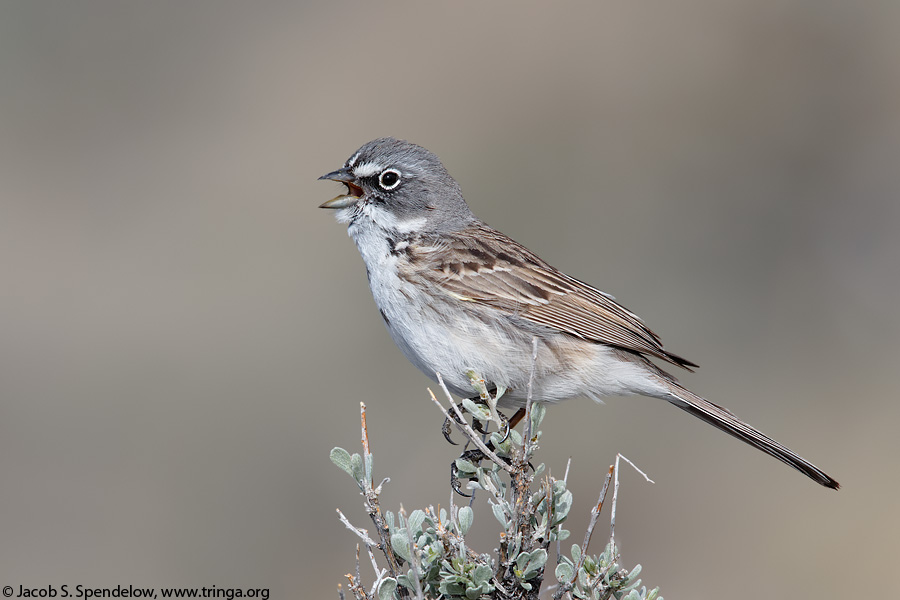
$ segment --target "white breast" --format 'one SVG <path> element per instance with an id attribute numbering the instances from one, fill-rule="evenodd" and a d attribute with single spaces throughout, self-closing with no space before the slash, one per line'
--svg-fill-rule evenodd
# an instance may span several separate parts
<path id="1" fill-rule="evenodd" d="M 428 331 L 422 313 L 429 305 L 428 299 L 422 297 L 423 292 L 398 275 L 398 252 L 408 243 L 399 238 L 411 231 L 412 223 L 397 223 L 396 218 L 382 210 L 368 205 L 363 209 L 364 215 L 356 218 L 348 227 L 348 233 L 356 244 L 366 266 L 370 288 L 376 304 L 394 341 L 408 359 L 427 374 L 432 375 L 439 366 L 432 357 L 423 357 L 418 339 L 435 333 Z M 417 324 L 423 330 L 415 330 Z"/>

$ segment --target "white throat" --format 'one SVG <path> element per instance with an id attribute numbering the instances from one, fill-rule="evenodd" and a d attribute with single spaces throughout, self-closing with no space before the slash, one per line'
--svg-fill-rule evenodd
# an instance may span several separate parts
<path id="1" fill-rule="evenodd" d="M 423 229 L 426 223 L 425 217 L 421 217 L 406 219 L 400 219 L 392 212 L 384 209 L 381 205 L 363 200 L 356 205 L 338 211 L 335 218 L 342 223 L 349 223 L 348 232 L 356 240 L 355 231 L 374 227 L 383 231 L 385 235 L 406 235 Z"/>

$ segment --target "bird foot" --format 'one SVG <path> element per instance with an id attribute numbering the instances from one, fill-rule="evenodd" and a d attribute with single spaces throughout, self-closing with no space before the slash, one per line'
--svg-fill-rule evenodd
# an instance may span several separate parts
<path id="1" fill-rule="evenodd" d="M 464 493 L 461 489 L 460 471 L 458 461 L 462 460 L 475 466 L 487 458 L 484 452 L 479 449 L 472 449 L 463 452 L 459 457 L 451 463 L 450 483 L 452 490 L 464 497 L 471 497 L 471 495 Z M 521 421 L 525 414 L 525 409 L 520 407 L 510 420 L 499 412 L 503 425 L 503 430 L 499 441 L 494 435 L 493 440 L 497 441 L 496 445 L 491 439 L 485 440 L 487 448 L 494 452 L 497 446 L 504 444 L 509 437 L 510 431 Z M 456 445 L 449 437 L 450 422 L 446 418 L 442 429 L 446 438 L 452 443 Z M 488 434 L 481 426 L 481 422 L 476 417 L 473 421 L 473 428 L 483 434 Z M 466 473 L 471 474 L 465 479 L 473 479 L 477 473 L 466 468 Z"/>
<path id="2" fill-rule="evenodd" d="M 477 432 L 486 435 L 488 432 L 485 427 L 485 423 L 491 420 L 486 402 L 481 397 L 476 397 L 465 400 L 462 407 L 473 416 L 472 428 Z M 441 430 L 443 435 L 448 442 L 453 445 L 458 445 L 451 437 L 452 429 L 451 422 L 451 418 L 458 423 L 464 423 L 454 410 L 449 411 L 450 417 L 445 418 Z M 471 402 L 477 407 L 474 411 L 465 406 L 466 402 Z M 509 431 L 507 426 L 503 440 L 505 440 Z M 505 423 L 506 419 L 501 415 L 501 422 Z"/>
<path id="3" fill-rule="evenodd" d="M 476 465 L 486 458 L 485 454 L 480 449 L 474 449 L 463 452 L 456 461 L 451 462 L 450 475 L 450 483 L 452 490 L 461 496 L 466 497 L 470 497 L 473 495 L 464 493 L 461 489 L 461 484 L 459 474 L 458 460 L 463 460 Z M 465 477 L 470 480 L 476 474 L 472 472 L 471 477 Z M 488 447 L 493 450 L 492 444 L 488 443 Z"/>

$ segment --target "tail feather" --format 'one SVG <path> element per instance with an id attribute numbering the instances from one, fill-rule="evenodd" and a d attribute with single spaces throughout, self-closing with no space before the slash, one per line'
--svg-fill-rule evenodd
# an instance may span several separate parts
<path id="1" fill-rule="evenodd" d="M 666 398 L 672 404 L 725 432 L 739 439 L 794 468 L 825 487 L 836 489 L 840 487 L 839 483 L 814 465 L 791 450 L 738 418 L 728 410 L 698 396 L 676 383 L 672 383 L 672 395 Z"/>

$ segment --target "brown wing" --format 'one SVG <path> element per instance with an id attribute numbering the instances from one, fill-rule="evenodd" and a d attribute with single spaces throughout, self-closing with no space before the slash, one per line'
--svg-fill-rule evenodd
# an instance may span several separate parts
<path id="1" fill-rule="evenodd" d="M 440 243 L 431 248 L 419 246 L 416 251 L 417 270 L 436 286 L 460 300 L 482 304 L 583 339 L 657 357 L 689 370 L 697 364 L 664 350 L 659 338 L 634 314 L 620 305 L 610 296 L 559 271 L 507 236 L 482 224 L 477 224 L 454 236 L 442 236 Z"/>

